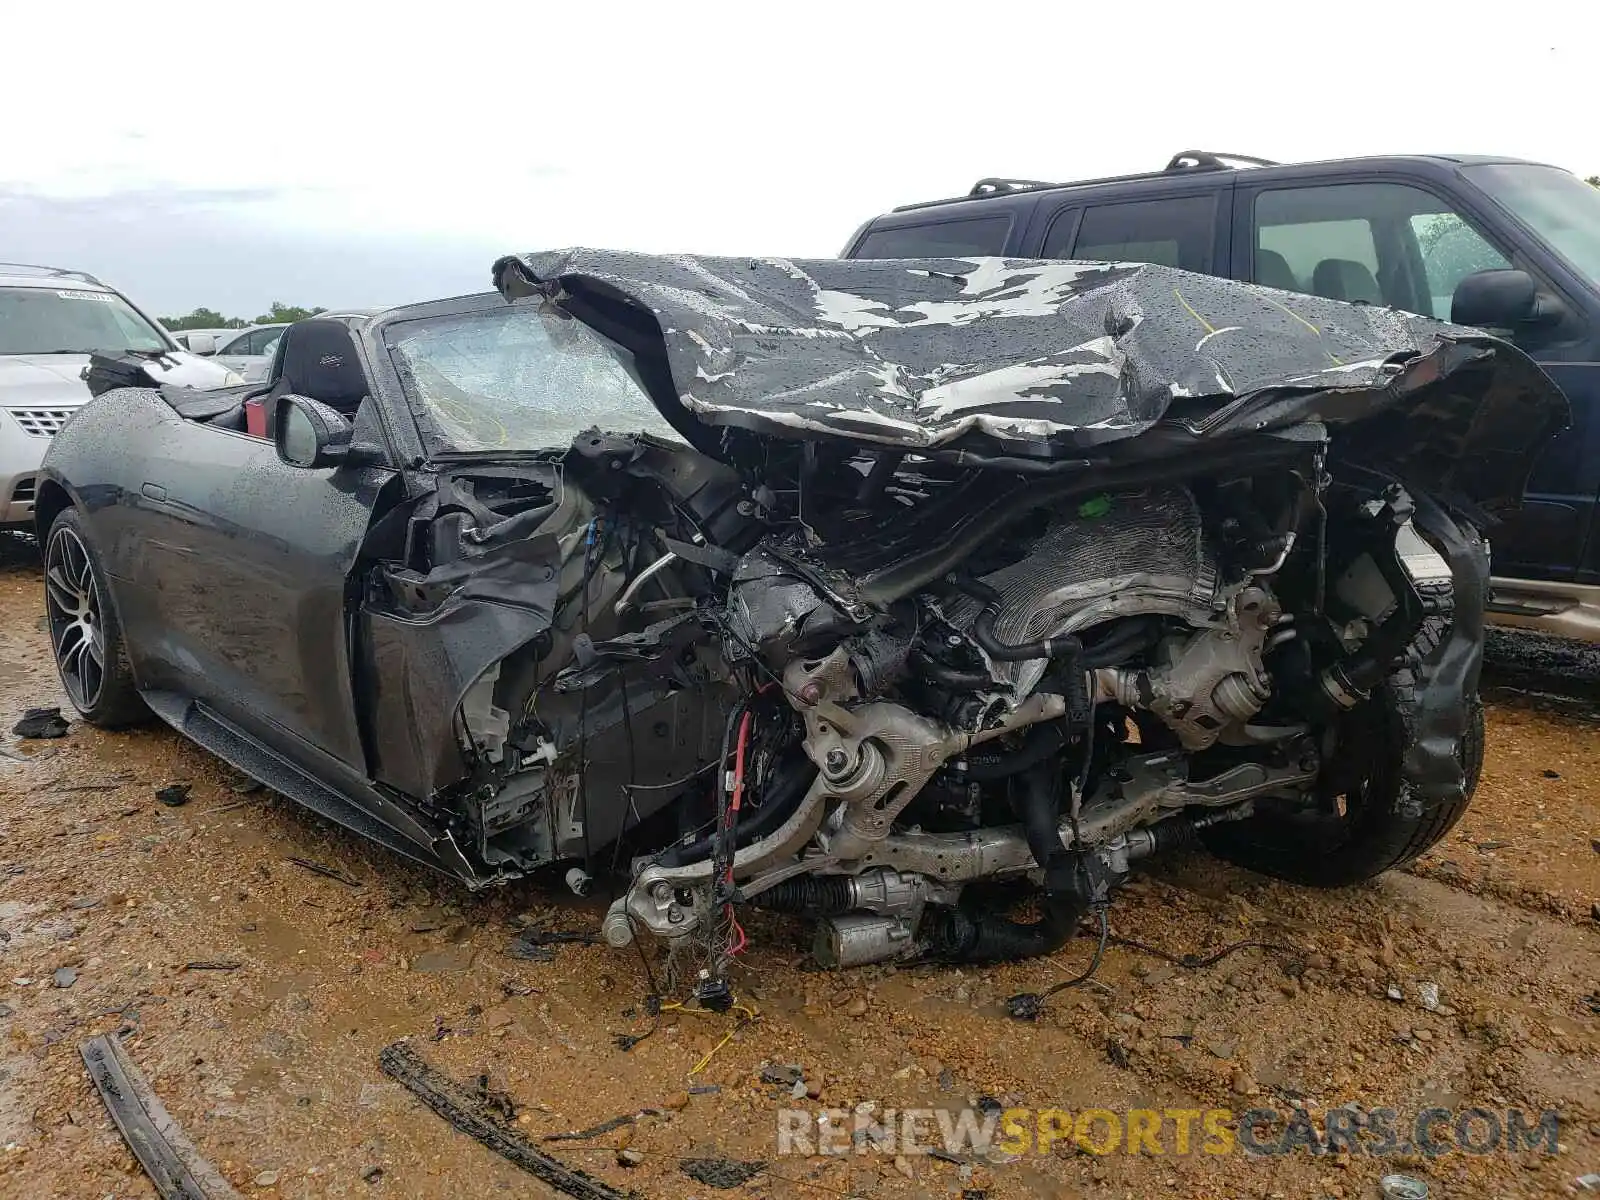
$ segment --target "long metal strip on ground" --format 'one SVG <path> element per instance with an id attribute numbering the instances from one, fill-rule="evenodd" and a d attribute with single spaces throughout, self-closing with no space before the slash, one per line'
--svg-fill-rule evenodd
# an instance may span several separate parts
<path id="1" fill-rule="evenodd" d="M 622 1192 L 576 1168 L 569 1167 L 545 1152 L 515 1130 L 506 1128 L 472 1091 L 426 1063 L 408 1044 L 397 1041 L 380 1052 L 379 1062 L 383 1072 L 405 1086 L 454 1127 L 557 1190 L 578 1200 L 643 1200 L 637 1192 Z"/>
<path id="2" fill-rule="evenodd" d="M 240 1200 L 239 1193 L 199 1153 L 161 1103 L 138 1068 L 115 1036 L 101 1035 L 82 1042 L 79 1050 L 90 1076 L 116 1126 L 164 1200 Z"/>

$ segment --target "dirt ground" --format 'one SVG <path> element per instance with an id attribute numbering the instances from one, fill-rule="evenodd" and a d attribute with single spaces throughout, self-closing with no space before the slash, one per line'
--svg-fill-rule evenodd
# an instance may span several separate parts
<path id="1" fill-rule="evenodd" d="M 669 1011 L 654 1034 L 624 1053 L 614 1035 L 650 1029 L 640 955 L 593 945 L 558 945 L 547 962 L 509 953 L 521 928 L 593 930 L 605 904 L 527 885 L 475 895 L 348 835 L 269 793 L 243 791 L 237 773 L 162 727 L 110 735 L 75 721 L 64 739 L 20 742 L 9 729 L 26 706 L 66 704 L 47 652 L 37 560 L 15 542 L 0 549 L 0 1196 L 141 1197 L 156 1194 L 109 1122 L 77 1055 L 83 1039 L 115 1030 L 198 1148 L 247 1196 L 550 1196 L 542 1184 L 450 1127 L 379 1070 L 379 1050 L 403 1037 L 440 1070 L 510 1096 L 516 1127 L 533 1139 L 653 1108 L 633 1124 L 596 1138 L 542 1143 L 569 1163 L 646 1197 L 1017 1196 L 1372 1197 L 1395 1170 L 1428 1182 L 1433 1198 L 1568 1196 L 1577 1176 L 1600 1170 L 1600 761 L 1600 723 L 1522 703 L 1492 704 L 1485 780 L 1466 819 L 1415 869 L 1331 894 L 1293 888 L 1196 856 L 1157 864 L 1117 896 L 1113 931 L 1177 953 L 1205 955 L 1244 938 L 1269 942 L 1192 970 L 1113 944 L 1092 987 L 1061 993 L 1035 1025 L 1007 1019 L 1003 999 L 1077 974 L 1093 947 L 1079 938 L 1056 957 L 994 969 L 802 970 L 805 930 L 780 920 L 757 920 L 737 991 L 760 1019 Z M 867 1100 L 886 1108 L 982 1105 L 1079 1110 L 1392 1107 L 1405 1117 L 1430 1106 L 1561 1111 L 1560 1153 L 1258 1156 L 1074 1151 L 1065 1140 L 1048 1152 L 951 1162 L 928 1156 L 777 1157 L 778 1108 L 850 1109 Z M 681 1173 L 683 1157 L 765 1160 L 769 1168 L 735 1190 L 718 1191 Z M 815 1099 L 760 1079 L 763 1064 L 799 1064 Z M 167 808 L 153 791 L 176 781 L 192 785 L 187 804 Z M 311 873 L 293 857 L 334 868 L 359 886 Z M 1438 985 L 1436 1009 L 1421 1003 L 1421 983 Z M 617 1161 L 623 1145 L 643 1155 L 631 1168 Z"/>

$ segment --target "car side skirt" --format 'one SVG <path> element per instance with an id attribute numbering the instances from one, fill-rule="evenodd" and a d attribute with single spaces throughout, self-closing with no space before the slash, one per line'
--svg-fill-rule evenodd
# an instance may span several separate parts
<path id="1" fill-rule="evenodd" d="M 142 693 L 150 709 L 181 734 L 245 774 L 324 817 L 403 856 L 455 878 L 474 889 L 502 881 L 502 877 L 482 874 L 469 862 L 447 830 L 432 828 L 409 816 L 392 798 L 367 785 L 338 790 L 313 776 L 198 701 L 167 691 L 146 690 Z M 392 825 L 373 814 L 391 812 L 397 820 Z"/>

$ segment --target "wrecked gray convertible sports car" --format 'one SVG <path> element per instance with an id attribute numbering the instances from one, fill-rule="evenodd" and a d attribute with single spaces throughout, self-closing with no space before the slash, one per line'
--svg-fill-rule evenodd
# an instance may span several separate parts
<path id="1" fill-rule="evenodd" d="M 1468 803 L 1483 748 L 1478 686 L 1489 523 L 1520 496 L 1532 457 L 1567 417 L 1564 399 L 1524 355 L 1483 333 L 1150 266 L 979 260 L 857 262 L 689 258 L 577 251 L 501 260 L 495 295 L 403 308 L 337 330 L 306 321 L 286 335 L 278 379 L 259 397 L 120 387 L 92 402 L 55 441 L 38 495 L 52 634 L 68 691 L 89 720 L 125 723 L 147 706 L 218 754 L 300 801 L 476 886 L 559 864 L 575 887 L 621 878 L 603 930 L 614 945 L 652 934 L 687 954 L 712 994 L 750 906 L 817 918 L 821 958 L 845 966 L 912 954 L 966 962 L 1042 954 L 1059 946 L 1142 856 L 1199 839 L 1235 862 L 1314 885 L 1341 885 L 1408 861 L 1440 838 Z M 1031 878 L 1042 888 L 1036 921 L 1012 920 L 992 884 Z M 275 442 L 247 437 L 246 404 L 265 402 Z"/>

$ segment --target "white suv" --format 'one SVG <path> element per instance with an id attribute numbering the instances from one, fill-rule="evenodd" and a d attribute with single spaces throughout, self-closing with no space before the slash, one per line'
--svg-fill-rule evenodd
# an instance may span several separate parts
<path id="1" fill-rule="evenodd" d="M 51 439 L 73 413 L 91 398 L 83 377 L 91 352 L 113 355 L 134 351 L 161 355 L 150 363 L 149 372 L 165 382 L 205 389 L 244 383 L 239 374 L 181 349 L 169 334 L 112 288 L 86 273 L 45 266 L 0 263 L 0 528 L 32 529 L 36 473 Z"/>

